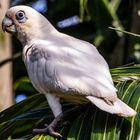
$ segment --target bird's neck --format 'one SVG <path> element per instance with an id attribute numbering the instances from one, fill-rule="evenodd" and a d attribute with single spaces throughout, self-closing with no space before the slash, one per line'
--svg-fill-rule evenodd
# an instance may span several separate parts
<path id="1" fill-rule="evenodd" d="M 50 26 L 48 26 L 34 27 L 33 29 L 31 28 L 25 29 L 24 28 L 22 32 L 17 33 L 17 35 L 16 35 L 19 40 L 23 46 L 25 46 L 29 44 L 34 40 L 46 40 L 50 38 L 52 36 L 58 33 L 58 32 L 50 23 Z"/>

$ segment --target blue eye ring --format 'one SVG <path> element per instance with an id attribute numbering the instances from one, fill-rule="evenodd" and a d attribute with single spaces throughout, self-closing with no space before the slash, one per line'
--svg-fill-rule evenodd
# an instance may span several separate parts
<path id="1" fill-rule="evenodd" d="M 16 14 L 16 18 L 17 20 L 21 20 L 25 18 L 25 13 L 22 11 L 18 11 Z"/>

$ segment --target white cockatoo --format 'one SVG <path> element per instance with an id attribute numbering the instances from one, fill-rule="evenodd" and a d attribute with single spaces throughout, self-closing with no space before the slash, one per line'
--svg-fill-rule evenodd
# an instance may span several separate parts
<path id="1" fill-rule="evenodd" d="M 108 65 L 104 59 L 97 50 L 95 46 L 85 41 L 80 40 L 68 35 L 61 33 L 55 29 L 47 19 L 35 10 L 30 7 L 26 6 L 16 6 L 11 8 L 7 11 L 5 16 L 2 22 L 2 26 L 3 30 L 16 36 L 19 40 L 23 46 L 23 60 L 26 66 L 28 73 L 30 79 L 33 85 L 38 91 L 46 96 L 48 103 L 55 117 L 53 121 L 47 128 L 34 130 L 36 133 L 47 132 L 51 135 L 56 136 L 62 136 L 54 130 L 57 124 L 61 119 L 63 115 L 62 111 L 62 107 L 60 103 L 60 99 L 64 99 L 68 101 L 73 102 L 78 104 L 82 104 L 90 102 L 102 110 L 110 113 L 125 117 L 130 117 L 136 115 L 136 113 L 134 110 L 117 98 L 117 90 L 114 86 L 109 69 Z"/>

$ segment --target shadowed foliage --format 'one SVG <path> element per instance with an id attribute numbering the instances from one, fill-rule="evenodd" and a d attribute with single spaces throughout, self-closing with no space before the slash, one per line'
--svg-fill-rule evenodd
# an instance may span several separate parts
<path id="1" fill-rule="evenodd" d="M 60 126 L 57 130 L 64 136 L 62 137 L 71 140 L 83 140 L 83 139 L 87 140 L 91 139 L 92 140 L 96 139 L 97 140 L 104 140 L 102 139 L 111 140 L 136 140 L 140 132 L 140 93 L 140 65 L 135 65 L 137 66 L 115 68 L 111 70 L 112 76 L 118 90 L 118 97 L 130 106 L 137 111 L 137 115 L 132 118 L 124 118 L 104 112 L 99 109 L 91 104 L 86 105 L 82 106 L 76 106 L 69 103 L 63 102 L 63 108 L 66 119 L 69 123 L 68 125 Z M 9 137 L 9 139 L 17 139 L 48 140 L 52 140 L 55 139 L 47 135 L 40 135 L 32 136 L 32 129 L 36 127 L 43 127 L 45 123 L 49 123 L 53 120 L 53 115 L 50 109 L 44 96 L 40 94 L 35 94 L 29 98 L 15 105 L 0 113 L 0 138 L 5 139 Z M 22 87 L 24 83 L 26 86 L 32 84 L 24 78 L 19 81 L 22 82 Z M 20 88 L 20 84 L 17 84 L 16 89 Z M 30 90 L 31 92 L 31 87 Z"/>

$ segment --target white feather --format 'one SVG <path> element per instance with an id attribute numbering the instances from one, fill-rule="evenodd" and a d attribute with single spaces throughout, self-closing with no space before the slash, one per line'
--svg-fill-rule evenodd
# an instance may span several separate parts
<path id="1" fill-rule="evenodd" d="M 120 116 L 127 117 L 131 117 L 136 115 L 136 112 L 131 108 L 119 99 L 116 100 L 113 104 L 114 105 L 110 105 L 105 102 L 106 101 L 100 98 L 91 96 L 87 96 L 86 98 L 88 99 L 94 104 L 102 110 L 108 112 L 112 114 L 116 114 Z"/>

